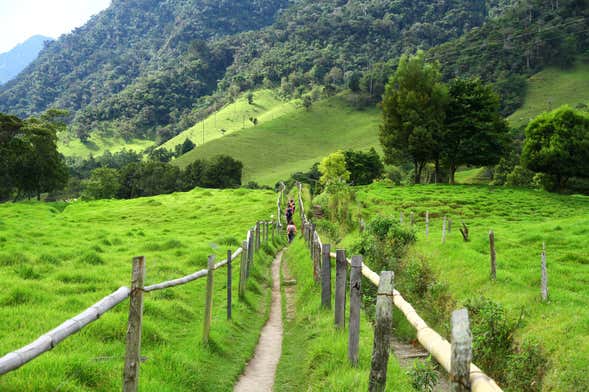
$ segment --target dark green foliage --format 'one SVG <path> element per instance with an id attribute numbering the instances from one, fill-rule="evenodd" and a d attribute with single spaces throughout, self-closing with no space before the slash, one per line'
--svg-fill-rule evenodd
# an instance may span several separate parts
<path id="1" fill-rule="evenodd" d="M 202 186 L 210 188 L 236 188 L 241 185 L 241 181 L 243 166 L 241 162 L 229 156 L 220 155 L 213 158 L 207 164 L 206 169 L 202 177 Z"/>
<path id="2" fill-rule="evenodd" d="M 184 142 L 181 144 L 176 146 L 175 149 L 175 156 L 178 157 L 190 151 L 196 147 L 196 144 L 191 141 L 190 139 L 186 138 Z"/>
<path id="3" fill-rule="evenodd" d="M 413 361 L 413 366 L 407 373 L 411 378 L 413 387 L 416 391 L 427 392 L 432 392 L 437 384 L 439 376 L 434 363 L 430 355 L 426 360 L 417 359 Z"/>
<path id="4" fill-rule="evenodd" d="M 449 97 L 441 143 L 442 159 L 450 168 L 450 183 L 454 183 L 454 175 L 459 165 L 485 166 L 497 164 L 506 151 L 509 138 L 507 124 L 499 112 L 499 98 L 493 91 L 490 85 L 484 83 L 479 79 L 454 79 L 449 84 Z"/>
<path id="5" fill-rule="evenodd" d="M 37 118 L 33 117 L 25 120 L 0 113 L 0 200 L 5 199 L 14 193 L 16 200 L 22 197 L 31 197 L 36 196 L 39 200 L 41 193 L 62 189 L 67 182 L 68 174 L 63 157 L 57 150 L 57 132 L 66 128 L 61 119 L 66 114 L 62 111 L 50 110 Z"/>
<path id="6" fill-rule="evenodd" d="M 533 171 L 555 176 L 555 188 L 560 191 L 571 177 L 589 177 L 589 115 L 565 106 L 548 113 L 541 114 L 529 123 L 526 129 L 526 137 L 522 153 L 521 160 L 525 167 Z"/>
<path id="7" fill-rule="evenodd" d="M 166 163 L 172 161 L 170 160 L 174 157 L 174 153 L 164 148 L 159 148 L 151 151 L 149 155 L 149 159 L 156 162 Z"/>
<path id="8" fill-rule="evenodd" d="M 91 174 L 89 179 L 84 184 L 84 188 L 83 197 L 89 199 L 108 199 L 115 198 L 119 192 L 121 186 L 120 183 L 119 170 L 108 168 L 96 168 Z"/>
<path id="9" fill-rule="evenodd" d="M 381 177 L 384 170 L 384 166 L 378 154 L 374 148 L 372 148 L 367 152 L 349 150 L 344 152 L 345 158 L 346 168 L 350 173 L 350 183 L 354 185 L 366 185 L 372 183 L 372 181 Z"/>
<path id="10" fill-rule="evenodd" d="M 440 139 L 439 130 L 443 128 L 444 117 L 447 99 L 447 90 L 441 79 L 439 68 L 434 64 L 425 63 L 425 54 L 420 50 L 415 56 L 402 55 L 396 72 L 387 85 L 382 104 L 384 121 L 380 128 L 380 139 L 385 155 L 385 162 L 393 164 L 408 161 L 413 162 L 415 173 L 415 183 L 419 184 L 421 180 L 421 175 L 426 163 L 433 160 L 440 162 Z"/>
<path id="11" fill-rule="evenodd" d="M 120 171 L 120 176 L 121 186 L 118 193 L 118 198 L 131 198 L 171 193 L 179 189 L 180 177 L 180 169 L 175 166 L 165 163 L 149 161 L 149 162 L 134 163 L 126 166 Z"/>

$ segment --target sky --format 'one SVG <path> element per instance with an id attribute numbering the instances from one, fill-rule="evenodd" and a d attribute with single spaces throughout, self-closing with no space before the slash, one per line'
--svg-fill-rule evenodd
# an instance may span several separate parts
<path id="1" fill-rule="evenodd" d="M 111 0 L 0 0 L 0 53 L 6 52 L 34 35 L 42 35 L 55 38 L 85 24 L 91 16 L 110 6 Z"/>

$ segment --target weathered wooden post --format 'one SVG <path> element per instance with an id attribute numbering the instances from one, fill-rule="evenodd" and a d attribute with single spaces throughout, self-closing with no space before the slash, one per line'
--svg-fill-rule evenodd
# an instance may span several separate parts
<path id="1" fill-rule="evenodd" d="M 139 380 L 140 359 L 142 326 L 143 304 L 143 292 L 145 273 L 145 258 L 142 256 L 133 258 L 132 271 L 131 291 L 130 293 L 128 325 L 126 337 L 126 348 L 125 363 L 123 379 L 123 392 L 134 392 L 138 390 Z"/>
<path id="2" fill-rule="evenodd" d="M 541 293 L 542 301 L 544 302 L 548 300 L 548 279 L 547 272 L 546 249 L 546 245 L 544 241 L 543 243 L 543 248 L 541 256 Z"/>
<path id="3" fill-rule="evenodd" d="M 347 269 L 347 263 L 345 250 L 341 249 L 336 249 L 336 273 L 335 296 L 335 322 L 336 328 L 343 329 L 345 326 L 345 315 L 346 293 Z"/>
<path id="4" fill-rule="evenodd" d="M 245 297 L 246 283 L 247 272 L 248 254 L 248 241 L 244 240 L 242 243 L 242 250 L 240 266 L 239 294 L 239 298 L 242 299 Z"/>
<path id="5" fill-rule="evenodd" d="M 413 210 L 410 214 L 410 222 L 412 227 L 413 227 L 415 223 L 415 218 Z"/>
<path id="6" fill-rule="evenodd" d="M 266 221 L 265 224 L 264 233 L 264 237 L 265 241 L 264 241 L 266 245 L 268 244 L 269 236 L 269 222 Z"/>
<path id="7" fill-rule="evenodd" d="M 402 210 L 400 213 L 400 224 L 402 225 L 404 222 L 404 215 Z"/>
<path id="8" fill-rule="evenodd" d="M 490 277 L 494 282 L 496 279 L 496 258 L 495 245 L 495 241 L 494 232 L 491 230 L 489 233 L 490 255 Z"/>
<path id="9" fill-rule="evenodd" d="M 426 211 L 425 222 L 426 227 L 425 230 L 425 235 L 426 239 L 428 238 L 429 234 L 429 211 Z"/>
<path id="10" fill-rule="evenodd" d="M 331 265 L 330 248 L 330 244 L 322 244 L 322 255 L 321 278 L 322 284 L 321 297 L 322 307 L 325 309 L 331 309 Z"/>
<path id="11" fill-rule="evenodd" d="M 275 240 L 275 226 L 273 222 L 271 224 L 272 228 L 271 241 L 273 244 Z"/>
<path id="12" fill-rule="evenodd" d="M 255 231 L 251 230 L 249 232 L 248 255 L 248 259 L 246 271 L 246 278 L 249 278 L 251 268 L 253 264 L 254 254 L 255 249 L 254 232 Z"/>
<path id="13" fill-rule="evenodd" d="M 445 244 L 446 240 L 446 234 L 447 222 L 447 218 L 445 215 L 443 220 L 442 235 L 442 244 Z"/>
<path id="14" fill-rule="evenodd" d="M 451 231 L 452 225 L 452 219 L 450 218 L 448 218 L 448 233 L 452 232 Z"/>
<path id="15" fill-rule="evenodd" d="M 232 253 L 230 249 L 227 252 L 227 319 L 231 321 L 232 315 Z"/>
<path id="16" fill-rule="evenodd" d="M 256 222 L 255 231 L 255 251 L 257 251 L 260 249 L 261 245 L 261 236 L 260 229 L 261 231 L 260 225 L 260 221 L 258 221 Z"/>
<path id="17" fill-rule="evenodd" d="M 451 339 L 451 370 L 450 375 L 453 392 L 468 392 L 471 390 L 470 379 L 470 367 L 472 359 L 472 336 L 470 330 L 468 312 L 464 308 L 453 312 L 451 320 L 452 324 Z"/>
<path id="18" fill-rule="evenodd" d="M 348 354 L 351 365 L 355 368 L 358 364 L 359 346 L 360 308 L 361 302 L 361 289 L 362 267 L 362 256 L 353 256 L 351 261 L 350 284 L 350 305 L 349 328 Z"/>
<path id="19" fill-rule="evenodd" d="M 203 343 L 207 344 L 209 339 L 210 329 L 212 318 L 213 284 L 214 265 L 215 255 L 208 256 L 207 284 L 206 287 L 206 296 L 204 317 L 203 338 Z"/>
<path id="20" fill-rule="evenodd" d="M 320 278 L 321 268 L 321 247 L 316 232 L 315 234 L 315 238 L 313 242 L 313 255 L 314 271 L 314 275 L 315 281 L 316 283 L 320 282 L 321 276 Z"/>
<path id="21" fill-rule="evenodd" d="M 376 303 L 376 321 L 374 333 L 374 338 L 371 367 L 369 382 L 369 392 L 384 392 L 386 385 L 387 370 L 392 334 L 393 295 L 394 279 L 394 273 L 391 271 L 381 271 Z"/>

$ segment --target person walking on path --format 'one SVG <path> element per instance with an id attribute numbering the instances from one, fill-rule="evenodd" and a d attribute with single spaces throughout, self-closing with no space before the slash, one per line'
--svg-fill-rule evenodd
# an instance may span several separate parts
<path id="1" fill-rule="evenodd" d="M 288 223 L 287 230 L 288 242 L 291 243 L 295 237 L 296 233 L 296 227 L 292 221 L 292 220 Z"/>

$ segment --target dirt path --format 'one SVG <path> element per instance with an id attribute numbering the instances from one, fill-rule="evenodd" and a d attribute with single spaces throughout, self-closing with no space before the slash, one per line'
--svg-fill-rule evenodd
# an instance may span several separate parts
<path id="1" fill-rule="evenodd" d="M 254 356 L 247 365 L 245 371 L 234 388 L 234 392 L 266 392 L 271 391 L 274 383 L 276 369 L 281 355 L 283 333 L 282 322 L 282 313 L 280 283 L 280 268 L 282 255 L 282 251 L 278 253 L 272 265 L 272 277 L 273 281 L 272 292 L 272 300 L 269 319 L 262 331 Z"/>

